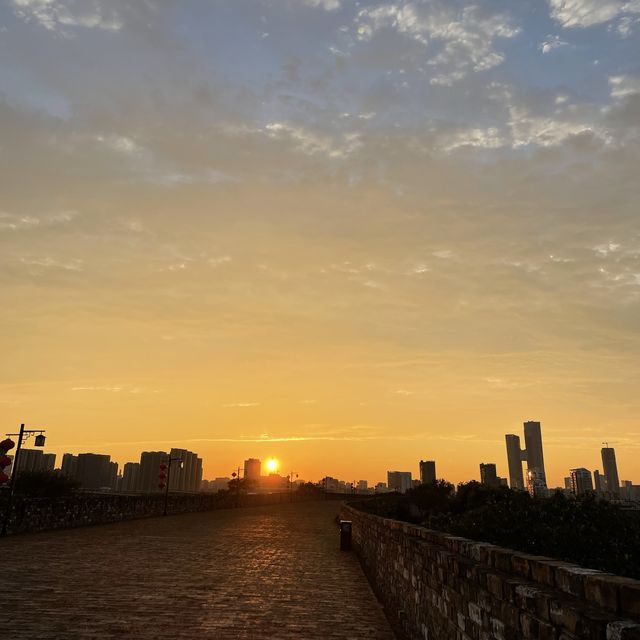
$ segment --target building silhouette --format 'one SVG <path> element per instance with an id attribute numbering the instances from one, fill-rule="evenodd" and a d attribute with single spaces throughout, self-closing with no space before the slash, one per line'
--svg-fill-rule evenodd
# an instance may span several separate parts
<path id="1" fill-rule="evenodd" d="M 259 481 L 261 476 L 261 461 L 258 459 L 250 458 L 244 461 L 244 478 L 248 480 L 252 480 Z"/>
<path id="2" fill-rule="evenodd" d="M 395 471 L 387 471 L 387 484 L 390 491 L 397 491 L 401 493 L 404 493 L 413 487 L 412 480 L 412 476 L 411 472 Z"/>
<path id="3" fill-rule="evenodd" d="M 89 453 L 82 453 L 77 455 L 67 454 L 63 455 L 61 470 L 62 474 L 78 482 L 81 488 L 93 490 L 113 490 L 117 489 L 118 466 L 117 462 L 112 462 L 109 455 Z"/>
<path id="4" fill-rule="evenodd" d="M 27 472 L 52 472 L 55 466 L 56 454 L 45 453 L 40 449 L 32 449 L 22 448 L 18 460 L 17 469 L 18 473 Z"/>
<path id="5" fill-rule="evenodd" d="M 592 475 L 590 471 L 584 468 L 570 469 L 571 479 L 571 489 L 573 494 L 577 496 L 585 495 L 594 491 L 594 488 L 592 480 Z"/>
<path id="6" fill-rule="evenodd" d="M 140 490 L 139 486 L 140 484 L 140 475 L 141 463 L 129 462 L 124 465 L 123 473 L 120 485 L 120 489 L 125 492 L 135 492 Z"/>
<path id="7" fill-rule="evenodd" d="M 431 460 L 424 461 L 420 460 L 419 464 L 420 478 L 420 482 L 423 484 L 435 482 L 436 478 L 436 465 L 435 461 Z"/>
<path id="8" fill-rule="evenodd" d="M 536 497 L 544 497 L 548 494 L 547 489 L 546 480 L 539 470 L 530 468 L 527 472 L 527 489 L 531 496 Z"/>
<path id="9" fill-rule="evenodd" d="M 500 479 L 497 475 L 496 464 L 494 463 L 480 463 L 480 472 L 481 484 L 486 486 L 495 487 L 500 486 Z"/>
<path id="10" fill-rule="evenodd" d="M 511 488 L 516 489 L 525 489 L 524 479 L 522 465 L 523 460 L 519 436 L 512 434 L 505 435 L 509 474 L 509 480 Z"/>
<path id="11" fill-rule="evenodd" d="M 141 452 L 138 488 L 138 490 L 144 493 L 149 493 L 158 492 L 162 490 L 159 485 L 160 464 L 167 464 L 168 458 L 168 453 L 161 451 L 154 451 L 150 452 Z"/>
<path id="12" fill-rule="evenodd" d="M 522 469 L 522 462 L 527 461 L 527 487 L 529 491 L 529 471 L 533 472 L 530 476 L 535 479 L 536 486 L 543 484 L 546 490 L 546 475 L 540 421 L 526 421 L 524 425 L 525 449 L 520 449 L 520 438 L 514 434 L 505 435 L 509 473 L 510 487 L 517 489 L 523 489 L 524 485 Z"/>
<path id="13" fill-rule="evenodd" d="M 170 455 L 173 460 L 170 473 L 169 482 L 169 491 L 174 492 L 198 492 L 202 483 L 202 459 L 195 453 L 185 449 L 171 448 Z"/>
<path id="14" fill-rule="evenodd" d="M 603 447 L 601 451 L 602 457 L 604 475 L 606 479 L 607 491 L 612 498 L 616 498 L 620 497 L 620 485 L 614 448 L 610 447 Z"/>
<path id="15" fill-rule="evenodd" d="M 593 473 L 594 489 L 597 495 L 602 496 L 607 492 L 606 478 L 598 471 L 600 470 L 595 470 Z"/>

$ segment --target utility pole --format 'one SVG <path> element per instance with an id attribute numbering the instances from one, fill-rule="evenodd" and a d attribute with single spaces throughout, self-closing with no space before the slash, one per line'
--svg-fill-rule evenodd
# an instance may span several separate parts
<path id="1" fill-rule="evenodd" d="M 18 463 L 23 441 L 36 434 L 35 441 L 35 446 L 44 447 L 45 441 L 44 430 L 26 430 L 23 422 L 20 426 L 20 433 L 6 434 L 8 437 L 17 436 L 17 443 L 15 455 L 13 461 L 9 487 L 9 493 L 2 526 L 0 533 L 0 537 L 6 536 L 11 510 L 13 496 L 16 482 L 16 478 L 18 474 Z"/>
<path id="2" fill-rule="evenodd" d="M 167 468 L 167 479 L 166 483 L 165 492 L 164 508 L 163 515 L 166 516 L 168 507 L 168 497 L 170 480 L 171 468 L 172 462 L 180 462 L 180 469 L 182 466 L 182 458 L 173 458 L 169 453 Z"/>

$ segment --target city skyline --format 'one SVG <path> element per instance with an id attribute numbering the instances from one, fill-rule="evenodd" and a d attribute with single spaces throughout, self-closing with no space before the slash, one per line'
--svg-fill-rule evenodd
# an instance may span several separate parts
<path id="1" fill-rule="evenodd" d="M 542 471 L 539 480 L 546 489 L 551 490 L 565 486 L 573 476 L 574 471 L 586 472 L 590 475 L 593 488 L 597 494 L 609 493 L 616 497 L 620 496 L 624 481 L 635 485 L 636 466 L 631 474 L 627 468 L 620 475 L 615 448 L 604 442 L 600 452 L 603 471 L 594 466 L 593 472 L 583 467 L 565 468 L 561 481 L 548 481 L 545 470 L 542 435 L 540 422 L 528 420 L 524 422 L 525 438 L 534 454 L 529 456 L 526 449 L 519 449 L 519 436 L 507 434 L 504 467 L 506 471 L 502 477 L 498 473 L 503 465 L 499 462 L 479 462 L 480 472 L 458 480 L 436 472 L 436 460 L 413 460 L 403 467 L 409 471 L 389 471 L 389 464 L 383 473 L 373 476 L 369 472 L 362 474 L 329 472 L 324 476 L 350 478 L 358 475 L 358 480 L 347 480 L 348 483 L 362 480 L 372 485 L 379 484 L 384 477 L 389 478 L 389 473 L 414 475 L 414 482 L 429 482 L 435 479 L 443 479 L 456 484 L 473 480 L 492 485 L 498 485 L 501 481 L 511 487 L 529 491 L 526 470 Z M 288 462 L 270 454 L 264 459 L 249 457 L 229 470 L 219 469 L 208 475 L 206 460 L 198 459 L 200 481 L 219 478 L 226 476 L 228 480 L 239 468 L 241 477 L 256 479 L 273 474 L 287 476 Z M 184 449 L 172 447 L 170 451 L 142 452 L 140 462 L 129 460 L 122 463 L 112 462 L 121 474 L 128 467 L 142 463 L 144 456 L 152 456 L 154 461 L 147 466 L 152 469 L 169 457 L 186 458 L 187 454 L 195 460 L 197 455 Z M 42 457 L 48 460 L 46 466 L 52 470 L 56 459 L 56 454 L 39 450 L 25 449 L 25 456 L 36 456 L 37 464 L 22 462 L 22 466 L 39 471 Z M 521 473 L 522 485 L 512 476 L 511 457 L 517 459 Z M 66 452 L 59 458 L 60 464 L 55 468 L 64 470 L 66 465 L 78 456 Z M 305 473 L 296 473 L 300 480 L 315 482 L 319 479 Z M 155 486 L 155 477 L 150 471 L 146 485 L 148 490 Z M 83 452 L 78 455 L 109 458 L 109 455 Z M 175 476 L 171 483 L 172 490 L 180 490 Z M 571 478 L 565 475 L 568 470 L 571 474 Z"/>
<path id="2" fill-rule="evenodd" d="M 616 446 L 618 468 L 635 470 L 640 452 L 640 351 L 638 307 L 640 301 L 639 132 L 640 74 L 637 3 L 618 0 L 561 2 L 332 0 L 129 2 L 122 0 L 6 0 L 0 4 L 0 192 L 0 349 L 0 422 L 9 432 L 22 422 L 48 428 L 52 453 L 105 452 L 122 466 L 141 450 L 196 449 L 204 459 L 206 476 L 226 475 L 248 456 L 275 457 L 308 475 L 384 479 L 387 469 L 416 469 L 415 456 L 437 459 L 439 474 L 455 482 L 477 476 L 479 462 L 495 462 L 504 478 L 503 437 L 529 417 L 544 423 L 547 481 L 560 485 L 569 468 L 600 468 L 599 451 L 604 440 Z"/>

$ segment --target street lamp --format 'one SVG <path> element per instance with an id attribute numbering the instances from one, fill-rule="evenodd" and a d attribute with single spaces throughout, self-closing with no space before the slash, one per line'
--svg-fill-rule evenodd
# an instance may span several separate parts
<path id="1" fill-rule="evenodd" d="M 238 466 L 237 471 L 232 472 L 232 477 L 236 482 L 236 506 L 239 507 L 240 505 L 240 466 L 239 468 Z"/>
<path id="2" fill-rule="evenodd" d="M 293 500 L 293 483 L 294 475 L 295 473 L 295 478 L 298 478 L 298 473 L 291 471 L 288 477 L 289 481 L 289 488 L 290 502 L 294 501 Z"/>
<path id="3" fill-rule="evenodd" d="M 182 458 L 176 457 L 172 457 L 169 454 L 167 466 L 167 471 L 165 491 L 164 508 L 163 515 L 166 516 L 167 515 L 168 501 L 168 497 L 170 481 L 170 477 L 172 462 L 176 462 L 179 463 L 179 468 L 182 469 L 183 467 L 183 463 Z"/>
<path id="4" fill-rule="evenodd" d="M 29 439 L 31 436 L 35 435 L 35 439 L 34 446 L 43 447 L 46 439 L 44 430 L 26 430 L 24 423 L 21 424 L 19 433 L 5 434 L 9 437 L 13 436 L 17 437 L 17 443 L 15 455 L 13 460 L 11 476 L 9 486 L 9 492 L 0 536 L 3 537 L 7 535 L 7 530 L 11 509 L 12 502 L 15 486 L 16 478 L 18 474 L 18 467 L 19 455 L 21 451 L 22 443 Z"/>

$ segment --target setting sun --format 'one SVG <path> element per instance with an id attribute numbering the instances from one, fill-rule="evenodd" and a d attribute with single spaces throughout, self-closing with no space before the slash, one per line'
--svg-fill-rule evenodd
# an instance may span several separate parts
<path id="1" fill-rule="evenodd" d="M 268 472 L 273 473 L 278 469 L 278 463 L 276 459 L 272 458 L 271 458 L 267 460 L 266 465 Z"/>

